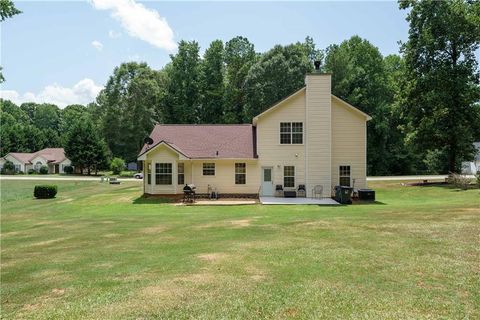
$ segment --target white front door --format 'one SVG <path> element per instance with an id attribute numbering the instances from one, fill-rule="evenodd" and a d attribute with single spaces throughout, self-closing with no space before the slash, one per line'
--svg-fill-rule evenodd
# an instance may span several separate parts
<path id="1" fill-rule="evenodd" d="M 273 191 L 274 193 L 273 186 L 273 178 L 272 180 L 273 168 L 271 167 L 262 167 L 262 195 L 265 196 L 273 196 Z"/>

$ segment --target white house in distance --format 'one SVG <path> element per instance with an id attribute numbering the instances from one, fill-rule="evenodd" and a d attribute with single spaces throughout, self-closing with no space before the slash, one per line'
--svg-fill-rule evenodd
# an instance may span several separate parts
<path id="1" fill-rule="evenodd" d="M 473 160 L 472 161 L 462 162 L 462 173 L 467 174 L 471 174 L 475 175 L 478 172 L 480 172 L 480 141 L 473 144 L 476 150 L 476 152 Z"/>
<path id="2" fill-rule="evenodd" d="M 6 161 L 12 162 L 15 166 L 15 171 L 26 173 L 31 169 L 38 171 L 42 166 L 48 166 L 49 173 L 64 173 L 64 168 L 71 165 L 71 161 L 66 157 L 63 148 L 46 148 L 34 153 L 9 153 L 2 158 L 0 158 L 0 167 L 2 168 Z"/>
<path id="3" fill-rule="evenodd" d="M 307 197 L 312 197 L 315 186 L 323 186 L 323 197 L 330 197 L 336 185 L 352 186 L 357 189 L 366 188 L 366 133 L 367 121 L 371 119 L 368 115 L 337 97 L 331 94 L 331 74 L 317 73 L 306 74 L 305 86 L 252 119 L 252 124 L 226 125 L 156 125 L 150 136 L 153 143 L 144 145 L 137 160 L 144 162 L 144 194 L 181 194 L 185 184 L 195 184 L 197 193 L 208 193 L 209 187 L 216 189 L 220 195 L 236 194 L 270 196 L 275 194 L 276 185 L 281 185 L 284 191 L 296 191 L 301 184 L 305 186 Z"/>

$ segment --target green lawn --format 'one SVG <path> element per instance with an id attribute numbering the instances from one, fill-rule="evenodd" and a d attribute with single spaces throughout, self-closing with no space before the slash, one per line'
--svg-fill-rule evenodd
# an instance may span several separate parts
<path id="1" fill-rule="evenodd" d="M 379 203 L 336 207 L 302 206 L 273 206 L 187 207 L 141 201 L 141 185 L 129 181 L 117 186 L 92 182 L 58 182 L 59 192 L 55 200 L 32 200 L 33 181 L 1 181 L 1 318 L 42 319 L 160 319 L 164 318 L 253 319 L 313 318 L 362 319 L 480 319 L 480 190 L 460 191 L 446 187 L 401 187 L 398 182 L 369 184 L 376 189 Z"/>

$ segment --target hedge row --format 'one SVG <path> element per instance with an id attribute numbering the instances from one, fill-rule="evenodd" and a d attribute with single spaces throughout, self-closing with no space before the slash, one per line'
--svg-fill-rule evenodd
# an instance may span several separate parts
<path id="1" fill-rule="evenodd" d="M 57 186 L 55 185 L 36 185 L 34 189 L 34 197 L 39 199 L 43 199 L 54 198 L 57 193 Z"/>

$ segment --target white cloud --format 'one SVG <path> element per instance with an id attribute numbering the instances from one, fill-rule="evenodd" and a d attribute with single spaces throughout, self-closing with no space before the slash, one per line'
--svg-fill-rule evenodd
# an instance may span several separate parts
<path id="1" fill-rule="evenodd" d="M 99 51 L 102 51 L 103 49 L 103 44 L 99 41 L 95 40 L 93 41 L 92 41 L 91 45 L 96 49 Z"/>
<path id="2" fill-rule="evenodd" d="M 103 88 L 103 87 L 96 85 L 93 80 L 86 78 L 81 80 L 72 87 L 63 87 L 57 84 L 48 85 L 37 94 L 30 92 L 28 92 L 21 94 L 14 90 L 0 90 L 0 95 L 2 99 L 10 100 L 19 105 L 25 102 L 47 103 L 51 103 L 63 108 L 68 105 L 73 104 L 87 104 L 95 100 L 98 94 Z"/>
<path id="3" fill-rule="evenodd" d="M 143 4 L 137 3 L 133 0 L 92 0 L 93 6 L 98 10 L 110 10 L 112 17 L 119 21 L 127 32 L 132 36 L 147 42 L 156 47 L 172 51 L 176 50 L 176 44 L 174 40 L 174 34 L 167 22 L 165 18 L 161 17 L 157 11 L 146 8 Z"/>
<path id="4" fill-rule="evenodd" d="M 120 38 L 122 34 L 119 32 L 117 32 L 113 30 L 109 30 L 109 34 L 108 32 L 109 37 L 113 39 Z"/>

